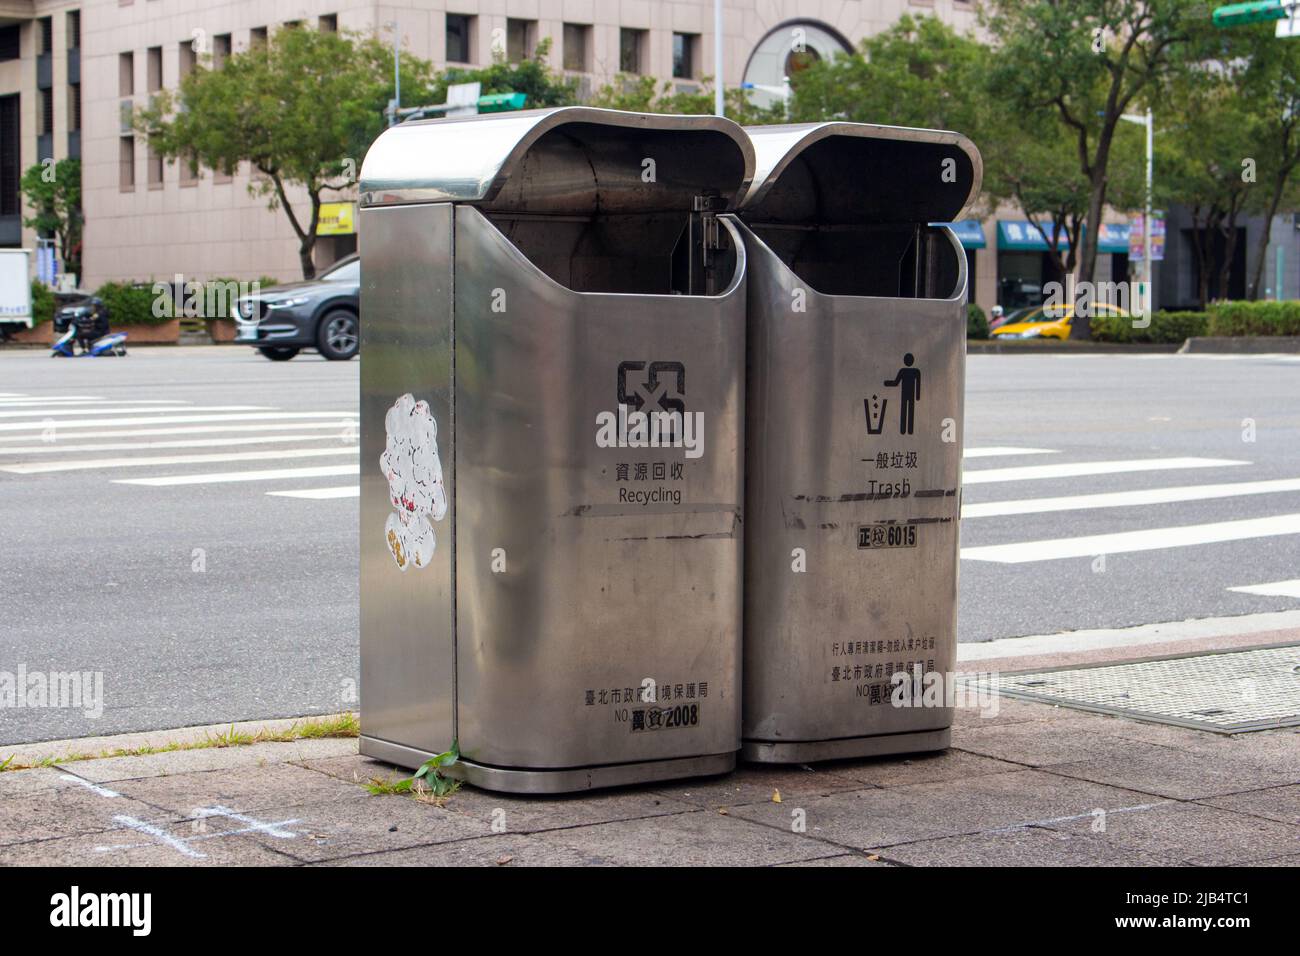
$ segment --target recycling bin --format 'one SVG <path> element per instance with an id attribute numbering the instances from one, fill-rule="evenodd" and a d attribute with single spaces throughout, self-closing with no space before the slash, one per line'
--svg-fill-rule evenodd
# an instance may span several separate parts
<path id="1" fill-rule="evenodd" d="M 449 772 L 480 787 L 510 792 L 560 792 L 729 771 L 739 750 L 745 253 L 730 209 L 753 178 L 753 151 L 740 126 L 715 117 L 671 117 L 574 107 L 400 124 L 382 133 L 364 159 L 360 189 L 362 353 L 360 519 L 361 753 L 412 768 L 456 743 L 461 757 Z"/>
<path id="2" fill-rule="evenodd" d="M 952 709 L 946 687 L 954 667 L 967 287 L 965 252 L 946 226 L 978 194 L 982 160 L 970 141 L 956 133 L 844 123 L 749 128 L 757 169 L 740 211 L 749 269 L 742 756 L 752 761 L 781 763 L 941 749 L 949 744 Z"/>

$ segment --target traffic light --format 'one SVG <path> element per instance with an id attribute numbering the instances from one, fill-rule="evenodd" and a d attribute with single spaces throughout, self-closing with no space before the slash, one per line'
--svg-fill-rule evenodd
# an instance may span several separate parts
<path id="1" fill-rule="evenodd" d="M 1289 17 L 1295 0 L 1253 0 L 1253 2 L 1232 4 L 1214 9 L 1212 20 L 1216 27 L 1225 27 L 1280 20 Z"/>

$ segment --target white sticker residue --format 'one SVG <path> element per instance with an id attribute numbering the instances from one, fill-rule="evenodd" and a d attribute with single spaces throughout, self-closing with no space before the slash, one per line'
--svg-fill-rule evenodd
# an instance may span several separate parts
<path id="1" fill-rule="evenodd" d="M 388 516 L 385 526 L 386 542 L 400 570 L 406 571 L 412 564 L 419 569 L 430 563 L 436 547 L 436 535 L 431 522 L 442 520 L 447 510 L 447 502 L 437 444 L 437 424 L 426 401 L 416 401 L 411 393 L 401 395 L 385 416 L 386 447 L 380 459 L 380 467 L 388 482 L 391 503 L 396 510 Z"/>

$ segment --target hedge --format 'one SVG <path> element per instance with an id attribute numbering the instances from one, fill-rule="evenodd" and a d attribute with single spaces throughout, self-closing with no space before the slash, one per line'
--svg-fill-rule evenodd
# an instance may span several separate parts
<path id="1" fill-rule="evenodd" d="M 988 339 L 990 332 L 988 321 L 982 308 L 974 303 L 968 303 L 967 314 L 967 339 Z"/>
<path id="2" fill-rule="evenodd" d="M 1209 318 L 1207 334 L 1215 336 L 1300 336 L 1300 300 L 1284 301 L 1228 301 L 1212 303 L 1207 310 Z"/>
<path id="3" fill-rule="evenodd" d="M 52 290 L 39 280 L 33 280 L 31 284 L 32 315 L 33 327 L 53 319 L 55 308 L 55 300 Z"/>
<path id="4" fill-rule="evenodd" d="M 150 326 L 167 324 L 173 318 L 167 315 L 159 316 L 154 315 L 154 305 L 155 297 L 151 285 L 126 282 L 109 282 L 101 285 L 93 294 L 102 299 L 109 311 L 109 319 L 114 328 L 125 326 L 138 325 Z"/>
<path id="5" fill-rule="evenodd" d="M 1184 311 L 1161 311 L 1153 313 L 1149 325 L 1144 328 L 1134 326 L 1135 319 L 1130 316 L 1121 316 L 1105 314 L 1092 316 L 1090 323 L 1092 338 L 1097 341 L 1128 343 L 1148 343 L 1171 344 L 1181 343 L 1190 337 L 1207 335 L 1207 313 Z"/>

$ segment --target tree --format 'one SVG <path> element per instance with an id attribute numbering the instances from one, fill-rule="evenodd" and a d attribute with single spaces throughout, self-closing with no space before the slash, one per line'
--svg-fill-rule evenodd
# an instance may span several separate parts
<path id="1" fill-rule="evenodd" d="M 989 0 L 983 16 L 985 27 L 998 42 L 992 90 L 1023 112 L 1053 108 L 1071 133 L 1080 174 L 1088 181 L 1089 193 L 1079 272 L 1080 280 L 1093 281 L 1102 214 L 1106 205 L 1113 150 L 1122 115 L 1170 72 L 1180 55 L 1184 54 L 1195 30 L 1209 27 L 1204 5 L 1194 0 Z M 1072 338 L 1090 338 L 1090 319 L 1084 314 L 1072 321 Z"/>
<path id="2" fill-rule="evenodd" d="M 249 183 L 250 194 L 267 197 L 269 208 L 283 208 L 299 241 L 299 256 L 303 278 L 315 277 L 313 254 L 323 192 L 350 189 L 368 148 L 385 126 L 385 109 L 393 94 L 393 51 L 376 36 L 320 31 L 299 27 L 277 29 L 268 43 L 230 56 L 219 69 L 211 69 L 210 60 L 188 73 L 177 90 L 157 93 L 146 108 L 137 110 L 135 124 L 162 157 L 187 162 L 195 173 L 200 165 L 231 174 L 245 161 L 258 173 Z M 401 56 L 401 87 L 422 99 L 428 95 L 432 73 L 429 63 L 409 54 Z M 293 208 L 287 192 L 294 185 L 306 191 L 309 209 L 304 213 Z"/>
<path id="3" fill-rule="evenodd" d="M 715 108 L 711 77 L 705 77 L 696 92 L 675 91 L 673 81 L 664 81 L 661 87 L 653 76 L 618 74 L 612 82 L 601 87 L 592 97 L 590 106 L 630 111 L 685 115 L 711 115 Z M 748 92 L 740 87 L 724 90 L 724 108 L 726 117 L 742 125 L 761 125 L 785 122 L 785 108 L 780 102 L 767 107 L 758 106 L 750 100 Z"/>
<path id="4" fill-rule="evenodd" d="M 19 189 L 35 215 L 23 219 L 24 225 L 56 240 L 64 272 L 81 275 L 81 240 L 84 218 L 81 206 L 81 165 L 78 159 L 66 158 L 54 163 L 48 161 L 29 167 L 20 180 Z"/>
<path id="5" fill-rule="evenodd" d="M 577 79 L 551 70 L 547 62 L 552 38 L 546 37 L 538 42 L 531 57 L 515 62 L 508 62 L 503 54 L 497 53 L 491 65 L 479 69 L 449 68 L 434 78 L 430 93 L 430 103 L 446 103 L 446 86 L 455 83 L 480 82 L 482 94 L 515 92 L 524 93 L 527 97 L 525 108 L 531 109 L 572 105 L 577 103 Z"/>
<path id="6" fill-rule="evenodd" d="M 1165 110 L 1177 119 L 1163 137 L 1159 178 L 1155 181 L 1161 201 L 1178 201 L 1187 207 L 1193 221 L 1192 242 L 1199 269 L 1198 297 L 1202 308 L 1216 292 L 1218 297 L 1227 297 L 1231 265 L 1239 235 L 1237 221 L 1253 188 L 1243 166 L 1243 114 L 1239 96 L 1241 60 L 1190 63 L 1165 89 Z"/>
<path id="7" fill-rule="evenodd" d="M 1254 161 L 1265 189 L 1252 191 L 1248 201 L 1248 210 L 1264 214 L 1265 223 L 1258 240 L 1255 263 L 1247 288 L 1248 299 L 1257 299 L 1261 292 L 1272 222 L 1285 198 L 1295 204 L 1300 198 L 1295 173 L 1300 163 L 1300 46 L 1296 41 L 1275 39 L 1271 23 L 1239 28 L 1243 44 L 1248 46 L 1248 62 L 1241 76 L 1238 104 L 1248 114 L 1247 133 L 1242 155 Z"/>
<path id="8" fill-rule="evenodd" d="M 979 140 L 978 117 L 984 103 L 981 94 L 988 49 L 973 37 L 961 35 L 935 17 L 905 15 L 887 30 L 863 40 L 855 52 L 812 63 L 793 77 L 793 120 L 797 122 L 832 120 L 956 130 Z"/>

